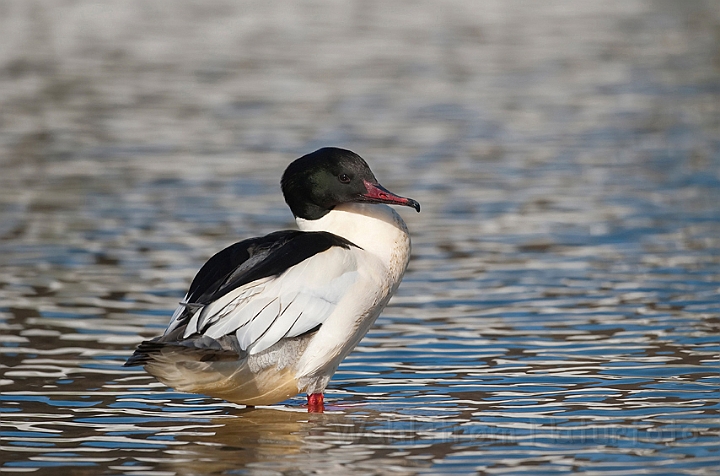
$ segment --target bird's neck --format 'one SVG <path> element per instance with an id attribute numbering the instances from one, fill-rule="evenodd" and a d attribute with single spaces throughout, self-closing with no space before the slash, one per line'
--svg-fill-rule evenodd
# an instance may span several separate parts
<path id="1" fill-rule="evenodd" d="M 301 231 L 325 231 L 343 237 L 363 249 L 376 256 L 391 270 L 403 273 L 408 262 L 410 251 L 410 241 L 407 228 L 401 217 L 392 208 L 381 204 L 348 203 L 337 206 L 318 220 L 295 219 Z"/>

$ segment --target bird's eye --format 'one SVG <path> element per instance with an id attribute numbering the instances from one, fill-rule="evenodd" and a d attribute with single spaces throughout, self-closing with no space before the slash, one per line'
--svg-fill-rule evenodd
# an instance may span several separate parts
<path id="1" fill-rule="evenodd" d="M 340 173 L 342 174 L 338 175 L 338 179 L 341 183 L 346 184 L 350 183 L 351 182 L 351 178 L 346 174 L 344 173 Z"/>

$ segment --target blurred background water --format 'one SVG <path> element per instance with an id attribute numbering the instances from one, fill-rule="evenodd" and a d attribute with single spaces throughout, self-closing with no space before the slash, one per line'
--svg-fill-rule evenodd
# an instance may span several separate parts
<path id="1" fill-rule="evenodd" d="M 88 475 L 299 474 L 536 474 L 586 472 L 597 474 L 717 474 L 720 463 L 720 6 L 716 1 L 449 1 L 445 2 L 133 1 L 120 2 L 0 0 L 0 397 L 2 413 L 0 472 Z M 293 226 L 277 184 L 284 168 L 292 159 L 325 145 L 349 148 L 366 158 L 385 187 L 422 202 L 423 213 L 401 210 L 412 232 L 415 252 L 401 289 L 357 350 L 343 363 L 329 387 L 325 414 L 306 414 L 300 397 L 278 405 L 250 410 L 206 397 L 173 392 L 140 370 L 120 367 L 137 343 L 161 332 L 198 267 L 214 252 L 238 240 Z"/>

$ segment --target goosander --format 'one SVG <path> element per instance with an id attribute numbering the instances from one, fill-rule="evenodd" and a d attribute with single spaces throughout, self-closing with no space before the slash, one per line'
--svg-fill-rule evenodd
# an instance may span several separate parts
<path id="1" fill-rule="evenodd" d="M 418 201 L 393 194 L 380 185 L 365 161 L 352 151 L 336 148 L 323 148 L 293 161 L 282 175 L 281 186 L 284 197 L 295 218 L 299 230 L 285 230 L 235 243 L 214 255 L 200 269 L 162 336 L 141 343 L 124 366 L 142 366 L 162 383 L 183 392 L 199 393 L 249 406 L 275 404 L 304 391 L 308 397 L 308 412 L 323 412 L 323 393 L 339 364 L 363 338 L 400 284 L 410 257 L 410 240 L 406 224 L 396 212 L 385 204 L 409 206 L 421 211 Z"/>

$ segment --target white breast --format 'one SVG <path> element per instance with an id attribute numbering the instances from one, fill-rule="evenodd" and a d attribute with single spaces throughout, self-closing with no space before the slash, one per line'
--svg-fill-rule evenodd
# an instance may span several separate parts
<path id="1" fill-rule="evenodd" d="M 410 253 L 410 241 L 406 225 L 400 216 L 389 206 L 378 204 L 349 203 L 338 206 L 320 219 L 314 220 L 296 219 L 299 229 L 303 231 L 326 231 L 345 238 L 379 259 L 392 275 L 399 273 L 400 278 L 405 271 Z"/>
<path id="2" fill-rule="evenodd" d="M 398 286 L 408 264 L 410 253 L 410 241 L 406 225 L 398 214 L 387 205 L 351 203 L 339 206 L 318 220 L 297 219 L 298 227 L 304 231 L 326 231 L 345 238 L 359 247 L 349 250 L 357 256 L 359 279 L 343 298 L 332 315 L 328 318 L 309 344 L 297 366 L 298 387 L 312 393 L 323 389 L 342 359 L 350 353 L 374 322 Z"/>

